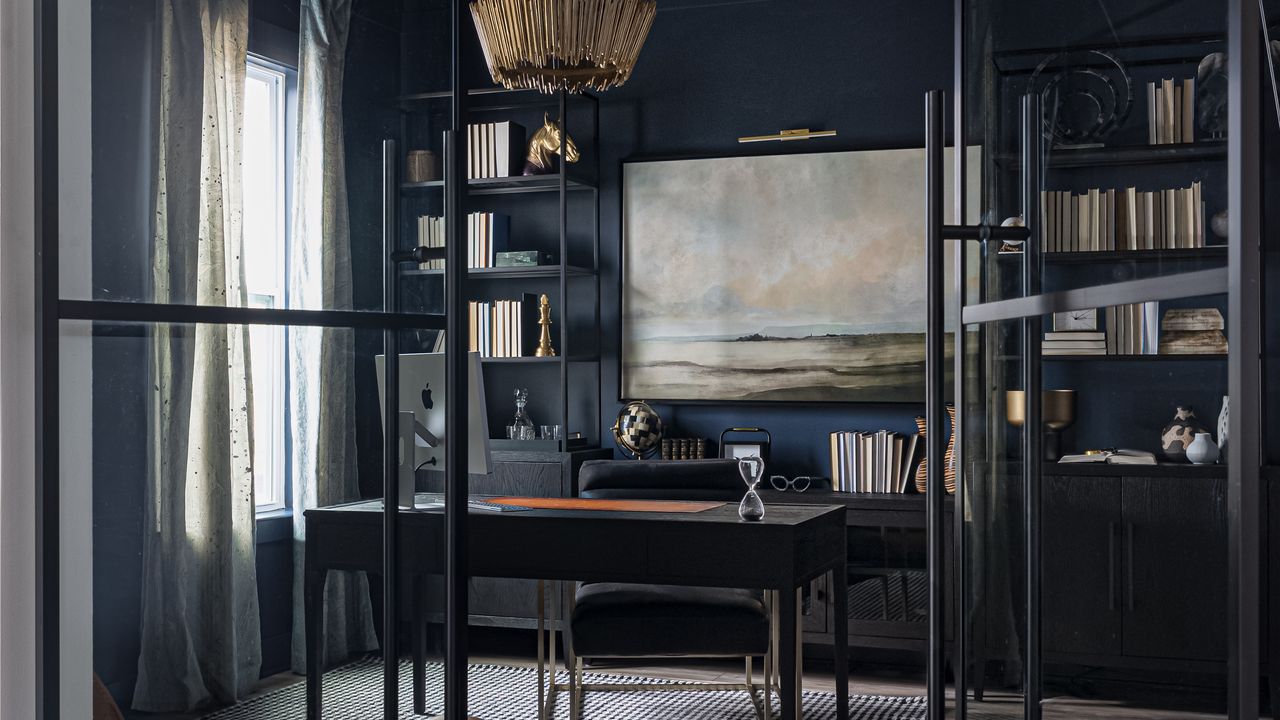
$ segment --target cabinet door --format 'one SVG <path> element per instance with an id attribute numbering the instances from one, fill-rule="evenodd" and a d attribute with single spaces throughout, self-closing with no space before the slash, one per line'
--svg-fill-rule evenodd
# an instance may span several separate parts
<path id="1" fill-rule="evenodd" d="M 1121 651 L 1122 615 L 1119 596 L 1121 497 L 1121 479 L 1117 477 L 1077 476 L 1044 476 L 1042 493 L 1042 629 L 1045 652 L 1099 655 L 1118 655 Z"/>
<path id="2" fill-rule="evenodd" d="M 1227 549 L 1224 480 L 1203 478 L 1143 478 L 1125 477 L 1123 493 L 1125 576 L 1124 654 L 1134 656 L 1222 661 L 1226 659 Z"/>

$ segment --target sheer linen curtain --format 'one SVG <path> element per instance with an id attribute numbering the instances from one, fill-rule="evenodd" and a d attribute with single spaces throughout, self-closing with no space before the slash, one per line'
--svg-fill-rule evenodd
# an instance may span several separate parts
<path id="1" fill-rule="evenodd" d="M 151 330 L 151 388 L 148 442 L 152 460 L 146 494 L 143 558 L 141 650 L 133 708 L 158 712 L 186 711 L 210 703 L 229 703 L 245 696 L 258 680 L 261 661 L 259 617 L 255 571 L 255 533 L 247 331 L 245 327 L 213 325 L 180 326 L 160 325 Z M 158 59 L 154 234 L 152 251 L 155 302 L 239 306 L 245 304 L 240 187 L 241 132 L 248 28 L 248 0 L 162 0 L 157 4 L 161 45 Z"/>
<path id="2" fill-rule="evenodd" d="M 300 309 L 353 309 L 351 262 L 342 114 L 342 84 L 351 10 L 351 0 L 302 0 L 300 14 L 298 126 L 294 220 L 290 243 L 290 307 Z M 354 417 L 354 333 L 351 329 L 306 328 L 289 330 L 290 408 L 292 429 L 293 587 L 292 665 L 295 672 L 305 672 L 305 636 L 303 600 L 305 523 L 303 513 L 306 509 L 359 499 Z M 367 578 L 364 573 L 330 572 L 324 596 L 323 663 L 328 666 L 377 647 Z"/>

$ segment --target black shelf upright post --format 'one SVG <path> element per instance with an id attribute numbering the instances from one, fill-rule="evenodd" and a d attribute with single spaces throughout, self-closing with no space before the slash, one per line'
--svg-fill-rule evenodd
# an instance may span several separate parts
<path id="1" fill-rule="evenodd" d="M 1042 319 L 1038 316 L 1023 318 L 1021 322 L 1024 390 L 1026 414 L 1023 431 L 1023 480 L 1026 611 L 1024 677 L 1024 720 L 1040 720 L 1042 693 L 1041 638 L 1041 562 L 1040 485 L 1042 449 L 1041 345 Z M 1039 193 L 1043 153 L 1042 110 L 1040 95 L 1028 94 L 1022 99 L 1022 208 L 1027 237 L 1023 247 L 1022 279 L 1024 297 L 1040 294 L 1040 238 Z"/>
<path id="2" fill-rule="evenodd" d="M 956 483 L 952 521 L 952 620 L 954 707 L 954 718 L 963 719 L 967 716 L 968 654 L 968 625 L 966 611 L 968 580 L 966 569 L 967 550 L 964 517 L 966 490 L 964 427 L 966 412 L 964 387 L 966 362 L 965 326 L 960 317 L 965 300 L 967 244 L 963 242 L 956 242 L 953 249 L 954 286 L 957 300 L 953 346 L 953 399 L 955 415 L 952 431 L 955 438 L 953 458 Z M 965 35 L 965 0 L 954 0 L 953 47 L 953 159 L 954 224 L 962 226 L 966 224 L 966 160 L 967 124 L 964 111 L 966 94 Z"/>
<path id="3" fill-rule="evenodd" d="M 926 229 L 925 278 L 927 293 L 926 373 L 926 455 L 927 461 L 926 496 L 928 599 L 927 719 L 946 720 L 945 666 L 946 660 L 945 623 L 946 592 L 945 581 L 945 547 L 943 533 L 945 489 L 945 433 L 944 429 L 945 333 L 943 202 L 944 164 L 943 149 L 945 93 L 935 89 L 926 94 Z"/>
<path id="4" fill-rule="evenodd" d="M 445 665 L 444 716 L 446 720 L 467 720 L 468 606 L 468 439 L 469 395 L 465 390 L 468 386 L 467 261 L 466 249 L 467 157 L 469 150 L 459 139 L 465 131 L 467 98 L 462 69 L 462 20 L 467 10 L 466 0 L 456 0 L 451 7 L 451 80 L 452 94 L 450 129 L 446 135 L 444 153 L 444 212 L 447 237 L 444 296 L 446 316 L 446 379 L 449 387 L 464 390 L 450 393 L 446 408 L 445 546 Z"/>
<path id="5" fill-rule="evenodd" d="M 567 229 L 568 209 L 567 183 L 568 177 L 567 146 L 570 138 L 569 134 L 567 92 L 562 89 L 558 97 L 558 107 L 560 119 L 561 139 L 558 186 L 559 190 L 558 204 L 559 232 L 559 308 L 560 324 L 559 333 L 560 357 L 559 364 L 562 437 L 567 438 L 568 417 L 568 359 L 569 355 L 568 336 L 568 287 L 567 282 L 568 246 L 568 233 Z M 562 439 L 562 447 L 567 447 L 567 439 Z"/>
<path id="6" fill-rule="evenodd" d="M 399 424 L 398 399 L 399 329 L 389 328 L 383 331 L 385 362 L 383 397 L 383 523 L 383 711 L 384 720 L 394 720 L 399 717 L 399 661 L 397 641 L 398 615 L 398 489 L 399 481 L 398 430 Z M 394 139 L 385 139 L 382 146 L 383 156 L 382 220 L 384 269 L 383 288 L 384 312 L 397 312 L 398 264 L 393 257 L 396 251 L 397 145 Z"/>
<path id="7" fill-rule="evenodd" d="M 1228 717 L 1232 720 L 1256 720 L 1259 714 L 1260 612 L 1261 573 L 1260 564 L 1261 521 L 1262 405 L 1260 400 L 1262 333 L 1261 173 L 1258 149 L 1261 145 L 1260 49 L 1262 29 L 1259 3 L 1254 0 L 1230 0 L 1228 7 L 1228 205 L 1229 227 L 1228 333 L 1231 340 L 1228 359 L 1228 395 L 1231 400 L 1229 423 L 1227 503 L 1228 527 Z"/>

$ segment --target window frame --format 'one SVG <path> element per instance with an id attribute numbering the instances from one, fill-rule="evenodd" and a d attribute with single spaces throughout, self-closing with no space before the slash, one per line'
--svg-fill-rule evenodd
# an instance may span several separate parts
<path id="1" fill-rule="evenodd" d="M 249 292 L 247 307 L 282 310 L 288 307 L 288 259 L 292 219 L 292 192 L 296 138 L 289 128 L 296 128 L 297 74 L 296 69 L 250 52 L 246 61 L 246 78 L 265 80 L 272 85 L 273 122 L 276 139 L 276 191 L 283 204 L 278 215 L 275 282 L 271 293 Z M 288 401 L 291 371 L 287 350 L 289 328 L 284 326 L 271 329 L 275 336 L 271 344 L 275 359 L 271 372 L 283 381 L 274 384 L 271 407 L 277 410 L 272 419 L 271 437 L 276 451 L 270 468 L 272 495 L 264 502 L 255 497 L 255 513 L 259 519 L 291 514 L 292 502 L 291 463 L 291 440 L 288 433 L 289 421 Z M 254 423 L 261 422 L 260 414 L 255 414 Z"/>

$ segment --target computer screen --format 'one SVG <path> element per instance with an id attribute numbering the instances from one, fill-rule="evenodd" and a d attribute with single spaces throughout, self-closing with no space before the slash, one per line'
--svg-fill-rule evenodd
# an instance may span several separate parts
<path id="1" fill-rule="evenodd" d="M 445 355 L 441 353 L 406 353 L 400 355 L 398 409 L 402 413 L 413 412 L 414 463 L 416 469 L 443 471 L 445 467 L 445 409 L 450 393 L 445 381 Z M 489 474 L 492 468 L 489 443 L 489 432 L 482 370 L 478 353 L 468 353 L 467 360 L 469 378 L 468 472 L 472 474 Z M 385 409 L 384 383 L 385 355 L 377 355 L 375 359 L 380 406 Z"/>

